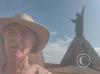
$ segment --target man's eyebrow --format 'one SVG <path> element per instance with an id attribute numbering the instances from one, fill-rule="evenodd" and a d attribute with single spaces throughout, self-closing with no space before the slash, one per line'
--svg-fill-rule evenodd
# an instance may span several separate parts
<path id="1" fill-rule="evenodd" d="M 14 29 L 8 28 L 6 29 L 4 30 L 6 31 L 14 31 Z"/>
<path id="2" fill-rule="evenodd" d="M 13 33 L 17 32 L 13 29 L 8 29 L 4 30 L 4 33 Z"/>

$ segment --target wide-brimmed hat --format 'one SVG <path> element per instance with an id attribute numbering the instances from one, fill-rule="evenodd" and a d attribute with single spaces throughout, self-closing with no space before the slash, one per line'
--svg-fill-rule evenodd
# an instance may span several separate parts
<path id="1" fill-rule="evenodd" d="M 44 48 L 48 41 L 49 35 L 49 33 L 47 29 L 43 26 L 38 23 L 32 19 L 32 17 L 25 13 L 20 13 L 22 14 L 18 14 L 13 17 L 1 17 L 0 20 L 0 32 L 3 33 L 2 30 L 3 32 L 3 28 L 7 25 L 9 25 L 13 23 L 17 23 L 25 26 L 29 28 L 37 34 L 35 35 L 39 38 L 36 39 L 40 39 L 37 41 L 39 41 L 39 45 L 38 43 L 36 47 L 38 47 L 34 50 L 37 51 L 43 49 L 44 49 Z"/>

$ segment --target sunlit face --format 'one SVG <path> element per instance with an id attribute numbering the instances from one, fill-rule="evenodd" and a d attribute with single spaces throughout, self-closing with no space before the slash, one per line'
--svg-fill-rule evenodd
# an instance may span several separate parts
<path id="1" fill-rule="evenodd" d="M 30 51 L 32 49 L 35 37 L 34 33 L 28 28 L 22 25 L 16 24 L 12 24 L 14 25 L 10 25 L 6 27 L 5 26 L 4 33 L 4 39 L 5 51 L 8 58 L 11 57 L 15 59 L 21 59 L 25 58 L 25 57 Z"/>

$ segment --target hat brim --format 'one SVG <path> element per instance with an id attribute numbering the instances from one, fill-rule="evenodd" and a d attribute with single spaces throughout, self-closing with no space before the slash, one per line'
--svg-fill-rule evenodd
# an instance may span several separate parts
<path id="1" fill-rule="evenodd" d="M 4 17 L 6 18 L 0 18 L 0 31 L 2 34 L 3 28 L 7 25 L 8 25 L 12 23 L 18 23 L 25 26 L 29 28 L 36 33 L 37 37 L 39 37 L 42 43 L 41 44 L 40 48 L 36 50 L 39 50 L 44 49 L 44 48 L 48 41 L 49 35 L 49 33 L 47 29 L 39 24 L 40 23 L 34 22 L 32 22 L 25 20 L 17 18 L 12 17 L 14 18 L 8 18 Z"/>

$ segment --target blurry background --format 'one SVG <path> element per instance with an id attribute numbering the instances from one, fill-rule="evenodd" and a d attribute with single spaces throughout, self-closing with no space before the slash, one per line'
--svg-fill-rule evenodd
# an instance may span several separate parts
<path id="1" fill-rule="evenodd" d="M 100 54 L 100 20 L 100 0 L 0 0 L 0 17 L 7 17 L 12 16 L 18 13 L 27 13 L 31 15 L 34 19 L 34 20 L 39 22 L 40 23 L 44 26 L 47 27 L 50 32 L 50 36 L 49 41 L 44 51 L 43 51 L 44 53 L 45 61 L 49 63 L 57 63 L 57 65 L 61 61 L 64 54 L 67 50 L 68 47 L 75 36 L 75 24 L 70 21 L 71 18 L 75 19 L 76 17 L 76 13 L 78 12 L 80 13 L 82 9 L 83 6 L 85 6 L 84 21 L 84 33 L 85 37 L 90 43 L 94 48 L 98 54 L 99 56 Z"/>

